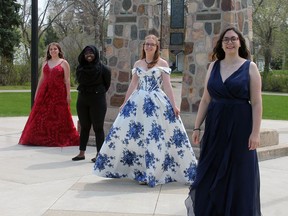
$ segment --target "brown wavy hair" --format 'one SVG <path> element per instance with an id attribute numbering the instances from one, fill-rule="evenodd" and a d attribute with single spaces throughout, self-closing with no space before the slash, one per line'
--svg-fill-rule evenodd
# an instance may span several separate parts
<path id="1" fill-rule="evenodd" d="M 222 48 L 222 41 L 225 34 L 229 31 L 234 31 L 237 35 L 239 39 L 241 45 L 238 50 L 238 52 L 239 56 L 246 59 L 250 59 L 251 57 L 250 52 L 246 44 L 245 38 L 243 36 L 241 32 L 234 27 L 228 27 L 221 33 L 219 38 L 213 50 L 212 59 L 214 60 L 218 59 L 219 60 L 223 60 L 225 57 L 225 53 L 223 49 Z"/>
<path id="2" fill-rule="evenodd" d="M 154 67 L 157 63 L 160 57 L 160 44 L 159 40 L 155 35 L 151 34 L 145 37 L 145 42 L 148 38 L 149 39 L 155 40 L 154 41 L 157 47 L 156 46 L 156 50 L 153 57 L 153 61 L 148 64 L 147 65 L 148 68 L 150 68 Z M 144 49 L 145 43 L 144 41 L 142 48 L 141 59 L 146 59 L 146 53 Z"/>
<path id="3" fill-rule="evenodd" d="M 47 48 L 46 57 L 46 61 L 50 60 L 52 57 L 49 52 L 50 47 L 52 46 L 56 46 L 58 48 L 59 52 L 58 54 L 59 58 L 65 59 L 64 58 L 64 52 L 63 54 L 62 49 L 58 43 L 54 42 L 53 42 L 49 44 Z"/>

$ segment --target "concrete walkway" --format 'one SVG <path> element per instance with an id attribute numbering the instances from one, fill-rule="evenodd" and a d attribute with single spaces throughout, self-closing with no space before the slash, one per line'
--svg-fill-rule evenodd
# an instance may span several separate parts
<path id="1" fill-rule="evenodd" d="M 88 147 L 85 161 L 74 162 L 70 159 L 78 153 L 78 147 L 67 147 L 63 148 L 51 147 L 35 147 L 18 145 L 18 140 L 28 117 L 9 117 L 0 119 L 0 212 L 1 216 L 116 216 L 186 216 L 184 202 L 188 192 L 188 186 L 176 183 L 172 183 L 152 188 L 140 185 L 133 181 L 109 179 L 98 177 L 92 174 L 93 163 L 89 162 L 96 152 L 94 147 Z M 260 162 L 261 182 L 261 203 L 263 216 L 288 216 L 288 156 Z M 288 122 L 282 121 L 271 121 L 263 120 L 263 125 L 277 129 L 280 133 L 280 142 L 288 142 Z M 78 118 L 74 117 L 75 124 Z"/>
<path id="2" fill-rule="evenodd" d="M 0 216 L 123 216 L 186 216 L 186 211 L 184 203 L 188 193 L 188 186 L 176 183 L 172 183 L 152 188 L 140 185 L 133 181 L 129 180 L 105 179 L 92 174 L 93 163 L 89 161 L 95 154 L 95 147 L 88 147 L 85 161 L 74 162 L 70 159 L 78 153 L 78 147 L 67 147 L 63 148 L 22 146 L 17 144 L 28 117 L 9 117 L 0 119 Z M 260 162 L 261 184 L 261 203 L 263 216 L 288 216 L 288 156 Z M 288 121 L 278 121 L 262 120 L 262 128 L 273 129 L 277 130 L 279 134 L 279 144 L 288 144 Z M 181 81 L 173 80 L 174 91 L 177 102 L 180 107 L 181 89 Z M 73 117 L 76 126 L 77 117 Z"/>

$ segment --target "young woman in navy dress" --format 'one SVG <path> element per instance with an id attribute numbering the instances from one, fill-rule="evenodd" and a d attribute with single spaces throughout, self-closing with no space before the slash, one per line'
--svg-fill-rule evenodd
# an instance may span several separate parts
<path id="1" fill-rule="evenodd" d="M 262 112 L 261 85 L 261 79 L 260 74 L 255 63 L 249 60 L 250 54 L 247 48 L 244 37 L 236 28 L 231 27 L 226 29 L 220 36 L 213 51 L 213 57 L 217 59 L 210 64 L 207 74 L 204 93 L 200 103 L 194 127 L 192 138 L 195 144 L 199 144 L 201 125 L 205 119 L 205 129 L 201 144 L 201 151 L 195 180 L 190 189 L 190 193 L 186 203 L 189 216 L 261 216 L 260 203 L 260 182 L 259 171 L 256 148 L 260 145 L 260 128 Z"/>

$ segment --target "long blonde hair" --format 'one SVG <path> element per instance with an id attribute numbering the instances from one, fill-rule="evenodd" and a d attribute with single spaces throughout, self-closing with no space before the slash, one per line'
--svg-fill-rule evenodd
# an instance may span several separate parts
<path id="1" fill-rule="evenodd" d="M 148 38 L 149 39 L 155 40 L 154 41 L 157 47 L 156 46 L 156 50 L 154 54 L 152 62 L 148 63 L 147 66 L 149 68 L 150 68 L 154 67 L 157 63 L 160 57 L 160 44 L 159 40 L 155 35 L 151 34 L 145 37 L 145 42 Z M 146 53 L 144 49 L 145 43 L 144 41 L 142 49 L 141 57 L 142 61 L 144 59 L 146 59 Z"/>

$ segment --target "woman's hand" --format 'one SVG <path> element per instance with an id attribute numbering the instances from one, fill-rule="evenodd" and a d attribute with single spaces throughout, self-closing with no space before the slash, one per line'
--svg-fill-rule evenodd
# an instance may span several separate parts
<path id="1" fill-rule="evenodd" d="M 194 144 L 199 144 L 200 142 L 200 132 L 202 131 L 198 130 L 193 130 L 192 135 L 192 140 Z"/>
<path id="2" fill-rule="evenodd" d="M 180 109 L 176 106 L 172 108 L 174 109 L 173 110 L 176 117 L 178 117 L 180 114 Z"/>
<path id="3" fill-rule="evenodd" d="M 125 104 L 124 102 L 119 108 L 119 112 L 121 112 Z"/>
<path id="4" fill-rule="evenodd" d="M 67 103 L 70 104 L 71 102 L 71 96 L 69 95 L 67 95 Z"/>
<path id="5" fill-rule="evenodd" d="M 249 150 L 254 150 L 258 147 L 260 146 L 260 134 L 254 134 L 252 132 L 249 138 L 248 146 Z"/>

